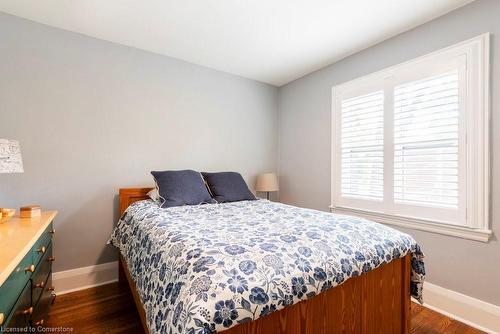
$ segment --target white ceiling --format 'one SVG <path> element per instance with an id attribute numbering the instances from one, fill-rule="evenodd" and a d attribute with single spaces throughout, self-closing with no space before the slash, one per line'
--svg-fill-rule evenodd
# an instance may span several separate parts
<path id="1" fill-rule="evenodd" d="M 1 11 L 59 28 L 169 56 L 230 73 L 280 86 L 397 34 L 410 29 L 472 1 L 466 0 L 212 0 L 0 0 Z"/>

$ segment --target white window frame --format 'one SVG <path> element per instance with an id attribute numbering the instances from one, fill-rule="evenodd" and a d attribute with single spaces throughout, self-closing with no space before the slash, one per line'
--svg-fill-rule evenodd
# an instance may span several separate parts
<path id="1" fill-rule="evenodd" d="M 332 87 L 332 106 L 331 207 L 332 212 L 361 216 L 382 223 L 443 234 L 480 241 L 487 242 L 491 235 L 489 216 L 490 159 L 489 138 L 490 101 L 489 92 L 490 33 L 486 33 L 479 36 L 421 57 L 345 83 Z M 351 199 L 341 196 L 340 170 L 341 120 L 341 100 L 350 94 L 366 92 L 374 88 L 380 89 L 383 82 L 383 89 L 393 89 L 407 75 L 414 77 L 416 73 L 428 74 L 444 63 L 449 63 L 451 59 L 458 59 L 464 65 L 459 72 L 461 82 L 466 84 L 468 97 L 461 99 L 460 108 L 466 109 L 459 114 L 466 116 L 461 121 L 460 137 L 465 138 L 460 154 L 466 154 L 464 173 L 459 176 L 466 189 L 465 194 L 459 195 L 463 211 L 459 213 L 456 223 L 452 223 L 448 220 L 428 217 L 410 206 L 394 203 L 391 197 L 393 185 L 392 175 L 392 171 L 387 174 L 386 164 L 393 168 L 393 132 L 385 130 L 392 127 L 393 111 L 393 94 L 384 96 L 384 164 L 384 202 Z"/>

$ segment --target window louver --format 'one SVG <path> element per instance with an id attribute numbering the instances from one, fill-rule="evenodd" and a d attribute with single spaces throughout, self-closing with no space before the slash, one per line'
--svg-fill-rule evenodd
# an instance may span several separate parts
<path id="1" fill-rule="evenodd" d="M 383 124 L 384 94 L 382 90 L 369 94 L 342 100 L 341 107 L 341 190 L 342 196 L 380 200 L 383 200 Z"/>
<path id="2" fill-rule="evenodd" d="M 394 198 L 395 202 L 428 206 L 437 206 L 457 208 L 458 204 L 459 164 L 458 136 L 459 132 L 459 79 L 458 70 L 396 86 L 394 92 Z"/>

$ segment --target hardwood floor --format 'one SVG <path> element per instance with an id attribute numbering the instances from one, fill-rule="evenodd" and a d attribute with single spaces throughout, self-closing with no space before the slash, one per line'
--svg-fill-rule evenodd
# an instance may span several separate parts
<path id="1" fill-rule="evenodd" d="M 47 326 L 52 327 L 71 327 L 74 329 L 72 333 L 104 334 L 119 333 L 143 333 L 142 327 L 136 307 L 128 286 L 124 286 L 117 283 L 113 283 L 105 285 L 59 296 L 57 297 L 49 315 Z"/>
<path id="2" fill-rule="evenodd" d="M 110 334 L 114 333 L 127 334 L 142 334 L 143 330 L 132 296 L 127 286 L 114 283 L 63 295 L 58 297 L 51 311 L 47 326 L 52 327 L 73 327 L 73 333 L 100 334 Z M 482 332 L 417 304 L 412 303 L 411 334 L 435 334 L 440 333 L 453 334 L 477 334 Z"/>
<path id="3" fill-rule="evenodd" d="M 412 303 L 412 309 L 411 332 L 413 334 L 422 333 L 430 334 L 445 333 L 450 334 L 454 333 L 459 334 L 473 334 L 484 333 L 484 332 L 469 326 L 424 307 L 416 303 Z"/>

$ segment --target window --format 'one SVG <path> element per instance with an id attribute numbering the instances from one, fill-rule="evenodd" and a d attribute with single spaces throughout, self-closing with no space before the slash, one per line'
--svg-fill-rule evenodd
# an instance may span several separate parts
<path id="1" fill-rule="evenodd" d="M 373 93 L 346 99 L 341 101 L 342 118 L 341 139 L 341 191 L 344 196 L 377 200 L 383 200 L 383 109 L 384 95 L 382 90 Z"/>
<path id="2" fill-rule="evenodd" d="M 458 69 L 394 87 L 394 202 L 428 206 L 458 208 L 459 195 L 458 190 L 459 155 L 458 151 L 459 143 L 459 74 Z"/>
<path id="3" fill-rule="evenodd" d="M 434 53 L 333 88 L 332 119 L 332 211 L 359 215 L 381 222 L 483 241 L 488 241 L 490 234 L 488 217 L 489 197 L 489 107 L 488 103 L 489 57 L 489 33 Z"/>

